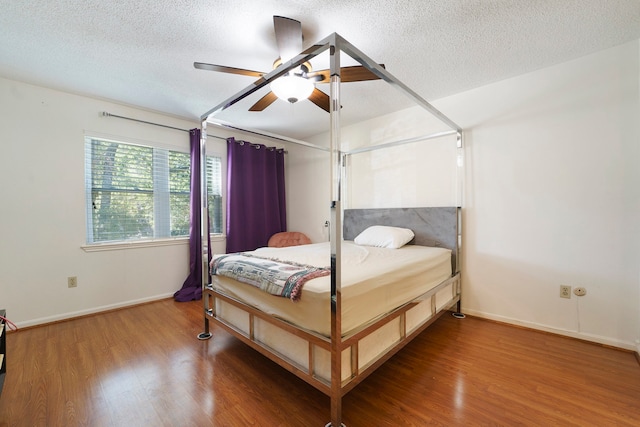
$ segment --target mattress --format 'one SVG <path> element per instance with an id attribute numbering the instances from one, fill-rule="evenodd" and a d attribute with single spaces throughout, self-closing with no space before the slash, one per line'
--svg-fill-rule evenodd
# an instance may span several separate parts
<path id="1" fill-rule="evenodd" d="M 451 276 L 451 253 L 449 249 L 409 245 L 396 249 L 361 246 L 349 241 L 344 241 L 341 246 L 342 335 L 346 336 L 400 306 L 427 292 Z M 320 277 L 309 281 L 304 285 L 300 300 L 294 302 L 287 298 L 271 295 L 252 286 L 221 276 L 215 276 L 212 285 L 217 291 L 242 301 L 267 313 L 300 327 L 330 337 L 330 276 Z M 283 260 L 320 267 L 328 267 L 330 263 L 330 245 L 326 242 L 285 248 L 261 248 L 247 253 L 261 257 Z"/>

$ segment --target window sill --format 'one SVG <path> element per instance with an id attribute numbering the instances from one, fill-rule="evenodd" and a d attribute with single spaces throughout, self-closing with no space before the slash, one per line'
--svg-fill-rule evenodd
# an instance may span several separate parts
<path id="1" fill-rule="evenodd" d="M 103 243 L 90 244 L 82 245 L 81 248 L 86 252 L 95 252 L 128 249 L 135 249 L 149 247 L 155 247 L 179 245 L 189 245 L 189 237 L 177 237 L 179 238 L 157 239 L 131 241 L 127 241 Z M 211 235 L 211 241 L 222 241 L 227 237 L 223 235 Z"/>

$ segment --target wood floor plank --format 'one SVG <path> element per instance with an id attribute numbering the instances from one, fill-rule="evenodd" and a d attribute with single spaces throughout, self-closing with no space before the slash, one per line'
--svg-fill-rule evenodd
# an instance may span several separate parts
<path id="1" fill-rule="evenodd" d="M 203 326 L 201 302 L 180 303 L 164 300 L 135 307 L 14 332 L 7 335 L 7 374 L 0 402 L 0 426 L 222 426 L 226 427 L 267 426 L 293 427 L 324 426 L 329 420 L 329 398 L 212 324 L 213 339 L 204 342 L 196 339 Z M 574 426 L 640 426 L 640 365 L 634 354 L 586 342 L 470 317 L 462 320 L 444 316 L 343 398 L 343 420 L 348 427 L 441 425 L 446 426 L 532 426 L 551 425 Z"/>

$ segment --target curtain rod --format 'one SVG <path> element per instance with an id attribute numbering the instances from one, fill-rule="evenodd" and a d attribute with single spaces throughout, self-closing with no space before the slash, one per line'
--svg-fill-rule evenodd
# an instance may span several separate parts
<path id="1" fill-rule="evenodd" d="M 132 121 L 151 125 L 186 132 L 190 132 L 190 130 L 166 125 L 147 121 L 132 118 L 118 115 L 112 114 L 108 112 L 102 112 L 101 115 L 105 117 L 112 117 L 119 118 Z M 220 139 L 226 141 L 226 138 L 214 135 L 207 134 L 207 137 L 210 137 Z"/>
<path id="2" fill-rule="evenodd" d="M 106 112 L 102 112 L 101 115 L 105 117 L 114 117 L 137 122 L 166 128 L 186 132 L 190 132 L 190 130 L 166 125 L 147 121 L 117 115 Z M 207 133 L 207 137 L 216 138 L 228 142 L 227 138 L 214 135 L 211 135 Z M 255 146 L 260 144 L 251 143 L 247 141 L 237 140 L 236 143 L 248 143 Z M 284 151 L 285 154 L 288 154 L 288 151 Z"/>
<path id="3" fill-rule="evenodd" d="M 231 125 L 231 124 L 213 121 L 207 121 L 208 124 L 243 132 L 252 134 L 277 140 L 291 143 L 325 151 L 330 151 L 329 148 L 320 146 L 303 141 L 271 133 L 264 131 L 260 131 L 252 129 L 242 128 Z"/>

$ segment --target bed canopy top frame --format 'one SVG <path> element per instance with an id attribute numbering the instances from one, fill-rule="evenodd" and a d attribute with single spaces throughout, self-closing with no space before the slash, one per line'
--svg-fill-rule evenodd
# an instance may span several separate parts
<path id="1" fill-rule="evenodd" d="M 461 127 L 443 114 L 381 66 L 336 33 L 333 33 L 257 80 L 239 92 L 208 111 L 201 116 L 201 165 L 202 213 L 201 218 L 207 218 L 206 171 L 206 129 L 208 123 L 231 129 L 255 134 L 272 139 L 279 140 L 329 152 L 331 159 L 331 196 L 330 205 L 331 217 L 329 235 L 330 244 L 331 286 L 330 312 L 331 316 L 331 387 L 330 391 L 331 409 L 331 420 L 326 427 L 345 426 L 342 422 L 342 397 L 346 392 L 341 387 L 341 372 L 342 366 L 341 349 L 341 247 L 340 243 L 343 239 L 343 216 L 342 195 L 346 178 L 343 167 L 348 156 L 365 152 L 452 135 L 456 135 L 456 146 L 460 160 L 463 140 Z M 329 128 L 330 140 L 329 148 L 267 132 L 230 125 L 215 120 L 215 116 L 279 78 L 325 51 L 329 51 L 330 75 L 330 124 Z M 348 151 L 342 151 L 340 142 L 341 70 L 340 52 L 344 52 L 378 77 L 391 85 L 448 127 L 447 130 L 387 143 L 368 146 Z M 203 261 L 203 287 L 207 286 L 208 269 L 207 226 L 204 220 L 201 225 L 202 243 L 201 254 Z M 457 175 L 457 207 L 461 207 L 462 193 L 462 186 L 460 174 L 460 164 L 458 160 Z M 209 317 L 204 315 L 204 332 L 198 335 L 198 339 L 205 340 L 212 336 L 209 330 Z M 452 274 L 458 273 L 457 261 Z M 461 215 L 458 208 L 458 221 Z M 458 312 L 461 305 L 458 300 Z"/>

